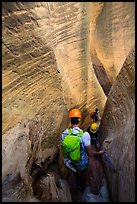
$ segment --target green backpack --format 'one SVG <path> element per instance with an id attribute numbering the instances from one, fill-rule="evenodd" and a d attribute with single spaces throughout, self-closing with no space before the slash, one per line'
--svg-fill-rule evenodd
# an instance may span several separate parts
<path id="1" fill-rule="evenodd" d="M 69 129 L 68 130 L 68 135 L 64 137 L 63 141 L 62 142 L 62 149 L 63 157 L 65 158 L 69 155 L 70 160 L 75 161 L 76 161 L 80 160 L 81 156 L 80 152 L 81 142 L 80 138 L 83 134 L 83 131 L 81 131 L 76 134 L 73 133 L 71 128 Z"/>

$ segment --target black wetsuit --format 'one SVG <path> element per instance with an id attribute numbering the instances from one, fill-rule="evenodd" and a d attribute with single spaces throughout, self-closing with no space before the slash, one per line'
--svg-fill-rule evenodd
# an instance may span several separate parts
<path id="1" fill-rule="evenodd" d="M 89 126 L 86 131 L 90 134 L 91 142 L 92 145 L 96 145 L 94 146 L 98 149 L 96 150 L 100 150 L 101 149 L 101 145 L 99 140 L 98 131 L 97 129 L 96 133 L 92 133 L 90 130 L 91 126 Z"/>

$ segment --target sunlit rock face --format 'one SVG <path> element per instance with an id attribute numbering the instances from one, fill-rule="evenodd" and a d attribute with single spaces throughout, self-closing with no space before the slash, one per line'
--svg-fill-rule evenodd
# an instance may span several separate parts
<path id="1" fill-rule="evenodd" d="M 134 45 L 135 41 L 135 2 L 104 2 L 106 3 L 99 2 L 95 2 L 90 4 L 90 42 L 91 56 L 93 65 L 99 66 L 103 65 L 109 80 L 107 81 L 109 86 L 109 82 L 113 83 L 131 49 Z"/>
<path id="2" fill-rule="evenodd" d="M 133 49 L 125 61 L 125 62 L 120 72 L 109 93 L 105 108 L 102 119 L 101 128 L 102 136 L 104 147 L 109 154 L 112 158 L 114 165 L 116 169 L 116 173 L 114 173 L 110 170 L 109 166 L 106 166 L 106 170 L 108 179 L 109 187 L 112 195 L 113 201 L 124 202 L 124 201 L 129 202 L 135 202 L 135 53 Z"/>
<path id="3" fill-rule="evenodd" d="M 116 3 L 68 2 L 2 2 L 2 65 L 3 69 L 2 74 L 2 95 L 3 133 L 22 119 L 27 118 L 36 118 L 43 121 L 46 133 L 43 138 L 45 138 L 45 144 L 47 144 L 50 136 L 51 141 L 63 129 L 67 126 L 68 120 L 68 110 L 74 106 L 80 108 L 82 112 L 88 113 L 98 107 L 102 115 L 106 100 L 106 96 L 109 92 L 112 82 L 116 75 L 129 51 L 131 46 L 134 42 L 134 3 Z"/>
<path id="4" fill-rule="evenodd" d="M 60 76 L 57 66 L 57 62 L 51 42 L 51 32 L 49 31 L 50 25 L 49 26 L 50 17 L 48 8 L 48 4 L 36 3 L 28 2 L 24 3 L 18 2 L 3 3 L 3 51 L 2 49 L 3 57 L 3 77 L 2 75 L 3 83 L 3 102 L 2 106 L 3 114 L 3 133 L 23 118 L 36 118 L 44 121 L 44 127 L 46 131 L 45 139 L 48 146 L 48 138 L 50 135 L 50 143 L 54 143 L 53 139 L 60 131 L 63 119 L 65 120 L 66 116 L 65 115 L 67 111 L 63 97 Z"/>
<path id="5" fill-rule="evenodd" d="M 134 161 L 133 146 L 128 143 L 134 144 L 134 137 L 130 136 L 128 141 L 128 134 L 134 133 L 134 121 L 134 96 L 133 75 L 132 57 L 128 58 L 122 70 L 121 68 L 130 51 L 134 44 L 134 36 L 135 32 L 134 23 L 135 17 L 134 2 L 55 2 L 2 2 L 2 132 L 4 139 L 3 147 L 7 147 L 5 142 L 7 137 L 8 149 L 4 158 L 3 175 L 5 185 L 3 189 L 9 196 L 5 195 L 4 199 L 15 201 L 17 195 L 20 201 L 25 200 L 36 200 L 32 195 L 32 182 L 29 172 L 26 173 L 26 164 L 31 166 L 37 155 L 34 154 L 33 160 L 27 161 L 33 150 L 29 141 L 29 130 L 27 125 L 22 142 L 26 149 L 27 155 L 18 154 L 17 158 L 13 158 L 17 148 L 19 152 L 20 144 L 18 138 L 16 145 L 10 142 L 14 140 L 16 136 L 20 136 L 22 129 L 15 129 L 24 118 L 41 120 L 43 125 L 42 134 L 40 140 L 47 155 L 51 155 L 52 151 L 58 142 L 57 138 L 68 125 L 68 112 L 70 108 L 75 107 L 79 108 L 82 112 L 82 126 L 86 128 L 90 121 L 89 113 L 98 107 L 102 116 L 106 101 L 108 95 L 109 97 L 107 105 L 114 96 L 115 108 L 113 102 L 106 107 L 102 122 L 103 131 L 106 127 L 106 130 L 103 135 L 107 137 L 116 137 L 113 141 L 112 155 L 116 165 L 119 170 L 115 177 L 108 170 L 108 174 L 112 180 L 111 191 L 114 199 L 123 200 L 126 198 L 130 201 L 134 199 L 133 191 L 134 185 L 133 176 L 134 162 L 128 161 Z M 17 194 L 13 197 L 11 189 L 12 179 L 16 190 L 16 184 L 19 184 Z M 15 165 L 15 175 L 11 172 L 9 160 L 11 155 Z M 115 80 L 118 75 L 118 80 L 109 94 L 109 91 Z M 30 184 L 22 182 L 26 178 L 30 180 Z M 25 174 L 19 172 L 23 169 L 25 170 Z M 119 117 L 119 124 L 115 118 L 115 117 Z M 118 155 L 123 151 L 122 158 Z M 12 128 L 12 133 L 6 132 Z M 118 180 L 126 175 L 124 180 Z M 123 184 L 125 188 L 121 193 Z M 123 119 L 120 113 L 122 109 Z M 121 69 L 121 74 L 117 74 Z M 19 162 L 23 159 L 23 164 Z M 9 152 L 13 151 L 10 156 Z M 126 180 L 129 185 L 126 185 Z M 128 170 L 130 168 L 132 172 Z"/>
<path id="6" fill-rule="evenodd" d="M 95 103 L 94 100 L 95 96 L 94 95 L 91 102 L 90 96 L 93 91 L 92 84 L 94 84 L 99 90 L 97 94 L 101 101 L 100 105 L 103 109 L 105 101 L 105 96 L 97 80 L 92 77 L 88 64 L 92 62 L 87 59 L 87 36 L 87 29 L 88 29 L 86 8 L 85 4 L 77 3 L 73 3 L 73 8 L 71 3 L 33 3 L 9 2 L 7 3 L 3 3 L 3 26 L 3 36 L 2 40 L 3 44 L 2 50 L 3 58 L 3 123 L 3 133 L 23 118 L 41 118 L 45 123 L 45 127 L 47 134 L 53 136 L 59 132 L 59 127 L 62 126 L 62 121 L 65 121 L 67 117 L 67 110 L 75 105 L 79 106 L 81 108 L 86 105 L 88 106 Z M 82 25 L 85 26 L 86 29 L 82 29 Z M 86 100 L 90 100 L 88 104 Z M 61 12 L 63 9 L 64 13 Z"/>

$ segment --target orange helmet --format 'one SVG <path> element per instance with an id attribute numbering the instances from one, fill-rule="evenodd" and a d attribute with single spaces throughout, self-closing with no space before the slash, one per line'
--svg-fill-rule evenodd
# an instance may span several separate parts
<path id="1" fill-rule="evenodd" d="M 81 112 L 77 109 L 72 109 L 69 114 L 69 116 L 70 118 L 75 117 L 81 118 Z"/>

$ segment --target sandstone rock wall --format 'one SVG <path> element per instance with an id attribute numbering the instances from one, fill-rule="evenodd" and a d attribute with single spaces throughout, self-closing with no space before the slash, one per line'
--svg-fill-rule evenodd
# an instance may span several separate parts
<path id="1" fill-rule="evenodd" d="M 2 142 L 2 201 L 5 202 L 15 202 L 30 201 L 31 199 L 35 199 L 33 196 L 31 170 L 33 162 L 35 162 L 39 164 L 41 163 L 41 140 L 43 133 L 42 125 L 41 121 L 29 121 L 25 120 L 17 124 L 5 134 L 3 135 Z"/>
<path id="2" fill-rule="evenodd" d="M 71 196 L 68 184 L 65 180 L 58 178 L 60 177 L 59 172 L 51 170 L 49 171 L 47 167 L 52 163 L 55 158 L 56 153 L 58 148 L 51 148 L 44 150 L 46 151 L 41 151 L 41 141 L 43 134 L 43 126 L 42 121 L 34 120 L 23 120 L 17 124 L 3 135 L 2 142 L 2 201 L 5 202 L 67 202 L 71 202 Z"/>
<path id="3" fill-rule="evenodd" d="M 45 139 L 47 142 L 49 135 L 52 144 L 53 142 L 54 133 L 58 134 L 63 117 L 65 121 L 65 114 L 67 110 L 63 99 L 60 74 L 58 73 L 56 58 L 51 43 L 50 37 L 51 35 L 49 21 L 50 21 L 49 16 L 48 4 L 36 3 L 28 2 L 24 3 L 18 2 L 8 2 L 3 4 L 3 53 L 2 51 L 3 57 L 3 97 L 2 105 L 3 117 L 3 133 L 23 118 L 36 118 L 44 121 L 44 127 L 46 131 Z"/>
<path id="4" fill-rule="evenodd" d="M 102 119 L 101 128 L 103 143 L 105 149 L 112 159 L 114 163 L 116 169 L 116 173 L 113 173 L 107 165 L 106 170 L 108 179 L 109 189 L 110 189 L 113 201 L 118 202 L 135 202 L 135 53 L 133 49 L 125 61 L 125 62 L 120 72 L 109 93 L 105 108 Z"/>
<path id="5" fill-rule="evenodd" d="M 2 62 L 3 70 L 2 82 L 3 94 L 2 104 L 3 118 L 3 133 L 23 118 L 37 118 L 43 120 L 46 126 L 44 126 L 48 136 L 45 142 L 47 142 L 48 137 L 54 138 L 60 131 L 65 128 L 68 123 L 68 110 L 74 106 L 76 106 L 83 110 L 94 108 L 98 106 L 102 113 L 106 99 L 105 95 L 94 73 L 90 57 L 88 37 L 89 39 L 88 31 L 89 25 L 87 8 L 89 4 L 83 3 L 59 2 L 55 3 L 43 2 L 3 2 L 2 7 L 3 16 L 2 17 L 2 52 L 3 58 Z"/>
<path id="6" fill-rule="evenodd" d="M 106 3 L 96 2 L 8 2 L 3 2 L 2 5 L 2 100 L 2 132 L 4 133 L 22 119 L 27 118 L 31 119 L 34 118 L 42 120 L 44 124 L 45 131 L 43 144 L 47 146 L 58 143 L 55 139 L 68 124 L 68 110 L 73 107 L 79 107 L 83 113 L 83 117 L 88 116 L 89 112 L 98 107 L 102 115 L 106 100 L 106 96 L 109 92 L 110 88 L 128 53 L 131 47 L 134 43 L 134 3 L 127 2 L 123 3 L 117 2 L 108 2 Z M 83 127 L 88 125 L 88 117 L 84 122 Z"/>
<path id="7" fill-rule="evenodd" d="M 57 137 L 68 124 L 68 112 L 70 108 L 77 107 L 81 109 L 83 117 L 82 126 L 86 128 L 90 121 L 89 112 L 98 107 L 102 115 L 105 107 L 106 99 L 108 94 L 108 99 L 102 121 L 103 137 L 112 140 L 110 144 L 112 148 L 108 149 L 112 155 L 118 171 L 117 175 L 112 175 L 108 169 L 109 181 L 113 198 L 122 201 L 126 199 L 130 201 L 134 199 L 134 115 L 134 67 L 131 54 L 121 70 L 123 64 L 135 42 L 134 36 L 135 34 L 135 2 L 33 2 L 2 2 L 2 133 L 4 138 L 6 132 L 24 118 L 33 119 L 40 119 L 43 123 L 42 148 L 49 148 L 57 144 Z M 115 83 L 110 93 L 109 92 L 113 83 Z M 121 152 L 122 156 L 118 159 Z M 121 69 L 120 76 L 118 74 Z M 116 76 L 118 80 L 115 82 Z M 122 119 L 121 112 L 124 117 Z M 11 136 L 11 140 L 15 137 Z"/>
<path id="8" fill-rule="evenodd" d="M 121 68 L 132 47 L 134 46 L 135 42 L 135 2 L 98 2 L 94 3 L 91 3 L 90 6 L 91 15 L 90 19 L 90 39 L 91 57 L 94 65 L 98 66 L 102 64 L 106 72 L 110 82 L 113 83 Z"/>

